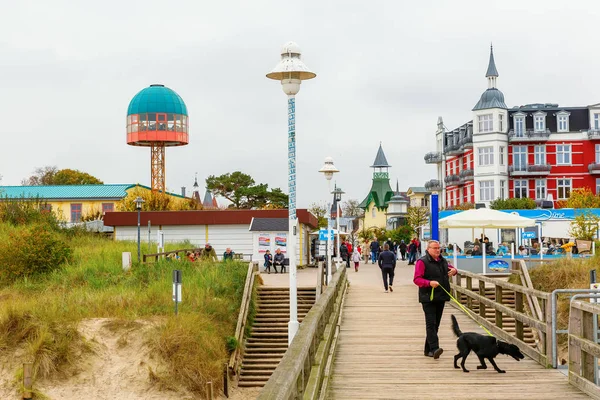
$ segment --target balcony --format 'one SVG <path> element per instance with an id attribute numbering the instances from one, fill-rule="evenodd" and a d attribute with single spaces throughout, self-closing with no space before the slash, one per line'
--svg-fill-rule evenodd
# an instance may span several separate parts
<path id="1" fill-rule="evenodd" d="M 445 154 L 448 156 L 456 156 L 461 154 L 464 152 L 464 148 L 459 143 L 455 144 L 451 144 L 446 146 L 445 149 Z"/>
<path id="2" fill-rule="evenodd" d="M 600 163 L 590 163 L 588 166 L 588 170 L 590 174 L 600 174 Z"/>
<path id="3" fill-rule="evenodd" d="M 548 164 L 541 164 L 539 165 L 533 165 L 513 166 L 509 166 L 508 171 L 511 176 L 544 176 L 549 174 L 551 170 L 552 166 Z"/>
<path id="4" fill-rule="evenodd" d="M 551 133 L 549 129 L 547 129 L 544 131 L 527 130 L 526 132 L 520 131 L 522 132 L 515 132 L 512 128 L 508 134 L 509 142 L 538 142 L 547 141 L 549 138 Z"/>
<path id="5" fill-rule="evenodd" d="M 459 145 L 465 149 L 474 147 L 473 146 L 473 139 L 472 134 L 461 139 L 460 138 Z"/>
<path id="6" fill-rule="evenodd" d="M 474 179 L 474 170 L 470 169 L 464 169 L 466 170 L 462 170 L 459 175 L 462 182 L 473 181 Z"/>
<path id="7" fill-rule="evenodd" d="M 591 140 L 600 140 L 600 129 L 590 129 L 587 131 L 588 139 Z"/>
<path id="8" fill-rule="evenodd" d="M 426 190 L 432 192 L 436 191 L 440 191 L 442 190 L 442 186 L 440 181 L 436 179 L 432 179 L 432 180 L 427 181 L 424 186 Z"/>
<path id="9" fill-rule="evenodd" d="M 457 174 L 452 174 L 454 175 L 449 175 L 444 178 L 445 183 L 448 185 L 457 185 L 461 184 L 461 180 L 459 175 Z"/>
<path id="10" fill-rule="evenodd" d="M 442 153 L 438 151 L 434 152 L 430 152 L 425 155 L 424 159 L 426 164 L 437 164 L 442 162 Z"/>

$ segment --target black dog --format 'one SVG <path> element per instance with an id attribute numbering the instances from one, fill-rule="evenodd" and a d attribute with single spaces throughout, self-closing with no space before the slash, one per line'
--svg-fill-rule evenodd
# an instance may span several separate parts
<path id="1" fill-rule="evenodd" d="M 485 361 L 486 357 L 498 373 L 507 372 L 499 369 L 494 360 L 498 354 L 503 354 L 508 355 L 519 361 L 525 357 L 516 345 L 507 343 L 503 341 L 498 340 L 494 337 L 490 336 L 486 336 L 476 333 L 469 332 L 465 333 L 461 332 L 457 321 L 454 315 L 451 315 L 452 321 L 452 329 L 457 338 L 457 347 L 460 353 L 454 356 L 454 368 L 459 368 L 457 361 L 462 358 L 461 365 L 463 372 L 470 372 L 465 367 L 465 362 L 471 350 L 478 356 L 481 365 L 477 366 L 477 369 L 488 369 Z"/>

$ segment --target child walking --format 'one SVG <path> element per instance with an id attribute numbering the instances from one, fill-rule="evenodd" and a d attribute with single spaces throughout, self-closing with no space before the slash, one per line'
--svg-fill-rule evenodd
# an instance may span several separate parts
<path id="1" fill-rule="evenodd" d="M 359 267 L 359 264 L 361 259 L 361 255 L 358 249 L 359 246 L 355 246 L 352 255 L 352 261 L 354 262 L 355 272 L 357 272 Z"/>

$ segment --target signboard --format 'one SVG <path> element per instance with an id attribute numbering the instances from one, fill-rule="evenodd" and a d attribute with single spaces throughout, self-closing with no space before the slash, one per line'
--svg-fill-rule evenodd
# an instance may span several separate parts
<path id="1" fill-rule="evenodd" d="M 269 233 L 259 233 L 258 238 L 258 252 L 263 255 L 266 251 L 271 249 L 271 238 Z"/>
<path id="2" fill-rule="evenodd" d="M 327 241 L 327 229 L 320 229 L 319 232 L 319 240 L 322 241 Z M 330 240 L 334 240 L 334 231 L 332 228 L 330 231 Z"/>
<path id="3" fill-rule="evenodd" d="M 282 253 L 286 253 L 287 249 L 287 238 L 288 234 L 286 233 L 277 233 L 274 238 L 274 241 L 275 249 L 280 249 Z"/>
<path id="4" fill-rule="evenodd" d="M 522 233 L 522 239 L 533 239 L 537 238 L 537 232 L 530 231 L 530 232 L 525 231 L 523 232 Z"/>
<path id="5" fill-rule="evenodd" d="M 491 259 L 493 260 L 487 262 L 487 266 L 489 271 L 492 272 L 501 272 L 508 273 L 509 271 L 509 266 L 510 260 L 496 259 Z"/>

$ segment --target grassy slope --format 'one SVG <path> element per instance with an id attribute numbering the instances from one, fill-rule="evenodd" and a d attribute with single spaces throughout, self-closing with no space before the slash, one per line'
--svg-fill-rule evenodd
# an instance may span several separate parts
<path id="1" fill-rule="evenodd" d="M 165 372 L 151 371 L 152 379 L 159 382 L 174 382 L 171 387 L 183 386 L 197 393 L 202 393 L 206 381 L 221 382 L 222 364 L 227 358 L 226 338 L 234 332 L 248 264 L 238 263 L 218 264 L 162 261 L 156 264 L 135 266 L 126 274 L 121 267 L 121 252 L 126 251 L 136 252 L 135 242 L 117 242 L 93 237 L 83 236 L 70 239 L 75 254 L 73 263 L 52 274 L 23 280 L 0 289 L 0 350 L 23 348 L 26 355 L 35 359 L 35 367 L 39 376 L 51 376 L 58 373 L 68 375 L 80 355 L 90 350 L 76 330 L 78 322 L 85 318 L 152 319 L 160 322 L 148 341 L 149 347 L 166 362 Z M 183 278 L 182 293 L 183 297 L 178 317 L 174 316 L 172 297 L 172 269 L 181 269 Z M 0 225 L 0 244 L 11 229 Z M 183 247 L 170 244 L 171 249 Z"/>

